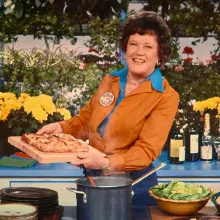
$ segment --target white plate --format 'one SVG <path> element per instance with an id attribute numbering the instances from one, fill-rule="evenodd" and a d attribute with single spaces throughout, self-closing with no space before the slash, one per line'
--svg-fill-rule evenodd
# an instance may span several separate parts
<path id="1" fill-rule="evenodd" d="M 24 217 L 35 216 L 37 212 L 37 208 L 35 206 L 31 205 L 24 204 L 20 203 L 9 203 L 5 204 L 0 204 L 0 220 L 3 217 Z"/>

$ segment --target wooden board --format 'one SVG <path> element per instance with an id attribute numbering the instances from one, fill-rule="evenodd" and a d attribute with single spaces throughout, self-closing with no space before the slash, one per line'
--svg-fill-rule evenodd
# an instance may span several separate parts
<path id="1" fill-rule="evenodd" d="M 12 136 L 8 138 L 8 142 L 12 145 L 24 152 L 30 156 L 35 159 L 40 163 L 49 163 L 66 162 L 70 162 L 75 160 L 79 160 L 77 158 L 77 153 L 72 152 L 62 153 L 49 153 L 40 151 L 37 149 L 28 144 L 23 141 L 22 141 L 20 136 Z"/>

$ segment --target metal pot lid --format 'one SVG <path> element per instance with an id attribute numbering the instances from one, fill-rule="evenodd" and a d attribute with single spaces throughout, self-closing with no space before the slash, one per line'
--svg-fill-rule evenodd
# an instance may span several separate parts
<path id="1" fill-rule="evenodd" d="M 8 203 L 6 204 L 0 204 L 0 219 L 9 219 L 9 217 L 13 217 L 13 219 L 21 218 L 23 219 L 30 216 L 36 216 L 37 214 L 37 208 L 35 206 L 19 203 Z"/>
<path id="2" fill-rule="evenodd" d="M 96 184 L 96 186 L 94 187 L 101 188 L 110 188 L 121 187 L 128 186 L 132 184 L 132 180 L 131 179 L 127 177 L 111 176 L 94 176 L 96 177 L 92 177 Z M 78 179 L 75 181 L 77 185 L 91 187 L 93 187 L 88 179 L 88 178 L 85 177 L 83 178 Z"/>

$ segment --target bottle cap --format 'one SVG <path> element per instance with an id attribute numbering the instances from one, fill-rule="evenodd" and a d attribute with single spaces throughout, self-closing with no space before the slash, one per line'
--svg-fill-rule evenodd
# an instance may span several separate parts
<path id="1" fill-rule="evenodd" d="M 205 114 L 205 119 L 210 119 L 210 114 L 208 113 Z"/>

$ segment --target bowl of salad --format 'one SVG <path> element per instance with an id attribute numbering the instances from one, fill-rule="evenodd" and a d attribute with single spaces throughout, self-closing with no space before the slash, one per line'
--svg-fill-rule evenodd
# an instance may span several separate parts
<path id="1" fill-rule="evenodd" d="M 172 182 L 165 184 L 160 184 L 153 187 L 149 190 L 149 194 L 155 199 L 160 209 L 165 212 L 173 215 L 177 215 L 181 216 L 194 214 L 203 208 L 207 203 L 211 197 L 214 193 L 214 191 L 206 186 L 192 183 L 188 183 L 179 181 L 172 181 Z"/>

